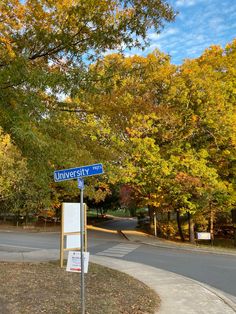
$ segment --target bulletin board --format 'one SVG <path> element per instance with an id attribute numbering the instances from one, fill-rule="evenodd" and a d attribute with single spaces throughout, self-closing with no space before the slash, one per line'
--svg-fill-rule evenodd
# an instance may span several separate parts
<path id="1" fill-rule="evenodd" d="M 80 232 L 80 203 L 63 203 L 63 223 L 64 233 L 75 232 Z"/>
<path id="2" fill-rule="evenodd" d="M 61 230 L 60 253 L 60 261 L 61 267 L 63 267 L 64 255 L 64 251 L 76 250 L 80 250 L 81 246 L 80 233 L 81 229 L 80 218 L 80 203 L 62 203 L 61 224 Z M 87 205 L 83 203 L 84 215 L 84 235 L 83 240 L 84 238 L 84 247 L 87 252 Z"/>
<path id="3" fill-rule="evenodd" d="M 65 248 L 68 249 L 74 249 L 79 248 L 81 247 L 81 243 L 80 234 L 69 234 L 71 235 L 66 235 L 66 239 Z"/>

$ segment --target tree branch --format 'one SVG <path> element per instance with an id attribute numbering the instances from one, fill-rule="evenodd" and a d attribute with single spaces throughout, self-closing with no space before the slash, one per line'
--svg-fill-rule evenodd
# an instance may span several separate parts
<path id="1" fill-rule="evenodd" d="M 0 89 L 6 89 L 18 86 L 24 83 L 25 82 L 27 81 L 25 80 L 20 81 L 22 82 L 16 83 L 11 84 L 9 83 L 11 82 L 5 83 L 10 85 L 3 86 L 0 86 Z"/>

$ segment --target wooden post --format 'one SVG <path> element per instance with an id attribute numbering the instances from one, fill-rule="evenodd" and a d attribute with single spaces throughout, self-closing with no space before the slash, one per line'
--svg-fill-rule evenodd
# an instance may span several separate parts
<path id="1" fill-rule="evenodd" d="M 156 211 L 153 212 L 154 218 L 154 235 L 156 238 L 157 234 L 157 228 L 156 215 Z"/>
<path id="2" fill-rule="evenodd" d="M 60 267 L 63 268 L 64 258 L 64 204 L 62 204 L 61 215 L 61 232 L 60 249 Z"/>

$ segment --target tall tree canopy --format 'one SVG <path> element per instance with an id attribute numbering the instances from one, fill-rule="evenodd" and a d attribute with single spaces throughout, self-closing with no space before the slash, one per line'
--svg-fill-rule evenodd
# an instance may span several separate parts
<path id="1" fill-rule="evenodd" d="M 1 211 L 6 210 L 5 211 L 14 209 L 17 210 L 22 204 L 18 198 L 22 192 L 26 193 L 30 192 L 27 189 L 27 184 L 26 184 L 28 176 L 27 161 L 22 157 L 21 153 L 11 140 L 10 136 L 4 133 L 0 127 L 0 199 Z"/>
<path id="2" fill-rule="evenodd" d="M 81 111 L 73 102 L 65 102 L 65 97 L 73 95 L 80 86 L 89 85 L 87 67 L 89 63 L 94 61 L 108 49 L 122 49 L 135 46 L 144 47 L 147 41 L 147 31 L 152 28 L 159 32 L 165 21 L 169 22 L 174 19 L 174 13 L 172 9 L 165 1 L 155 0 L 148 1 L 144 0 L 103 0 L 99 1 L 91 0 L 2 0 L 0 4 L 0 124 L 4 131 L 10 135 L 27 159 L 32 176 L 37 179 L 39 186 L 47 186 L 50 181 L 49 175 L 54 167 L 71 166 L 77 159 L 82 164 L 94 159 L 93 152 L 86 149 L 86 138 L 82 141 L 82 134 L 86 134 L 87 129 L 81 130 L 81 126 L 85 127 L 82 116 L 79 120 L 62 112 L 65 111 Z"/>
<path id="3" fill-rule="evenodd" d="M 9 160 L 9 169 L 17 166 L 29 183 L 31 190 L 14 174 L 5 191 L 2 185 L 1 192 L 6 197 L 12 188 L 22 186 L 20 199 L 31 206 L 34 202 L 44 208 L 50 198 L 57 201 L 64 195 L 76 195 L 75 185 L 68 183 L 55 186 L 52 181 L 52 170 L 58 168 L 107 161 L 106 173 L 100 181 L 93 177 L 94 184 L 87 187 L 87 194 L 98 202 L 109 193 L 109 185 L 125 184 L 143 204 L 164 210 L 171 209 L 194 214 L 207 211 L 213 205 L 218 209 L 227 208 L 235 201 L 236 139 L 235 135 L 236 115 L 235 103 L 236 99 L 236 40 L 223 48 L 216 46 L 210 47 L 197 59 L 187 60 L 180 66 L 171 65 L 169 56 L 156 50 L 146 57 L 136 56 L 127 58 L 119 53 L 104 56 L 105 50 L 114 49 L 121 52 L 127 47 L 144 47 L 147 43 L 147 30 L 154 29 L 159 33 L 164 23 L 174 20 L 174 12 L 164 0 L 104 0 L 100 1 L 88 0 L 1 0 L 0 7 L 0 124 L 2 129 L 0 137 L 2 151 L 7 138 L 13 154 L 0 156 L 5 160 Z M 4 181 L 4 170 L 0 176 L 0 182 Z M 22 163 L 18 162 L 22 155 Z"/>
<path id="4" fill-rule="evenodd" d="M 143 204 L 153 206 L 162 210 L 176 210 L 186 213 L 209 212 L 209 208 L 213 206 L 219 210 L 223 209 L 228 210 L 235 201 L 235 165 L 236 159 L 235 130 L 236 117 L 235 98 L 235 54 L 236 40 L 224 48 L 214 46 L 206 50 L 201 57 L 191 60 L 187 60 L 180 66 L 171 66 L 169 57 L 157 51 L 146 57 L 135 56 L 127 58 L 117 55 L 110 55 L 90 69 L 92 76 L 98 76 L 104 79 L 94 83 L 93 88 L 81 90 L 78 96 L 78 101 L 82 101 L 84 108 L 90 108 L 91 115 L 99 117 L 103 112 L 103 118 L 110 126 L 109 133 L 96 136 L 97 140 L 104 141 L 107 137 L 119 150 L 119 157 L 110 164 L 112 171 L 109 178 L 113 184 L 117 182 L 130 185 L 139 197 Z M 110 78 L 106 80 L 109 72 Z"/>

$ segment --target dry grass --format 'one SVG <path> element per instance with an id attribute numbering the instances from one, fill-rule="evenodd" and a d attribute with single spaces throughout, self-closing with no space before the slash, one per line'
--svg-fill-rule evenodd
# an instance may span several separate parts
<path id="1" fill-rule="evenodd" d="M 29 314 L 46 313 L 51 314 L 80 313 L 80 274 L 76 273 L 67 272 L 59 267 L 57 263 L 18 263 L 0 262 L 0 275 L 1 279 L 0 296 L 0 314 Z M 159 305 L 159 298 L 155 293 L 142 283 L 127 275 L 95 264 L 90 263 L 89 268 L 89 272 L 85 275 L 86 309 L 86 314 L 135 314 L 154 313 Z"/>

